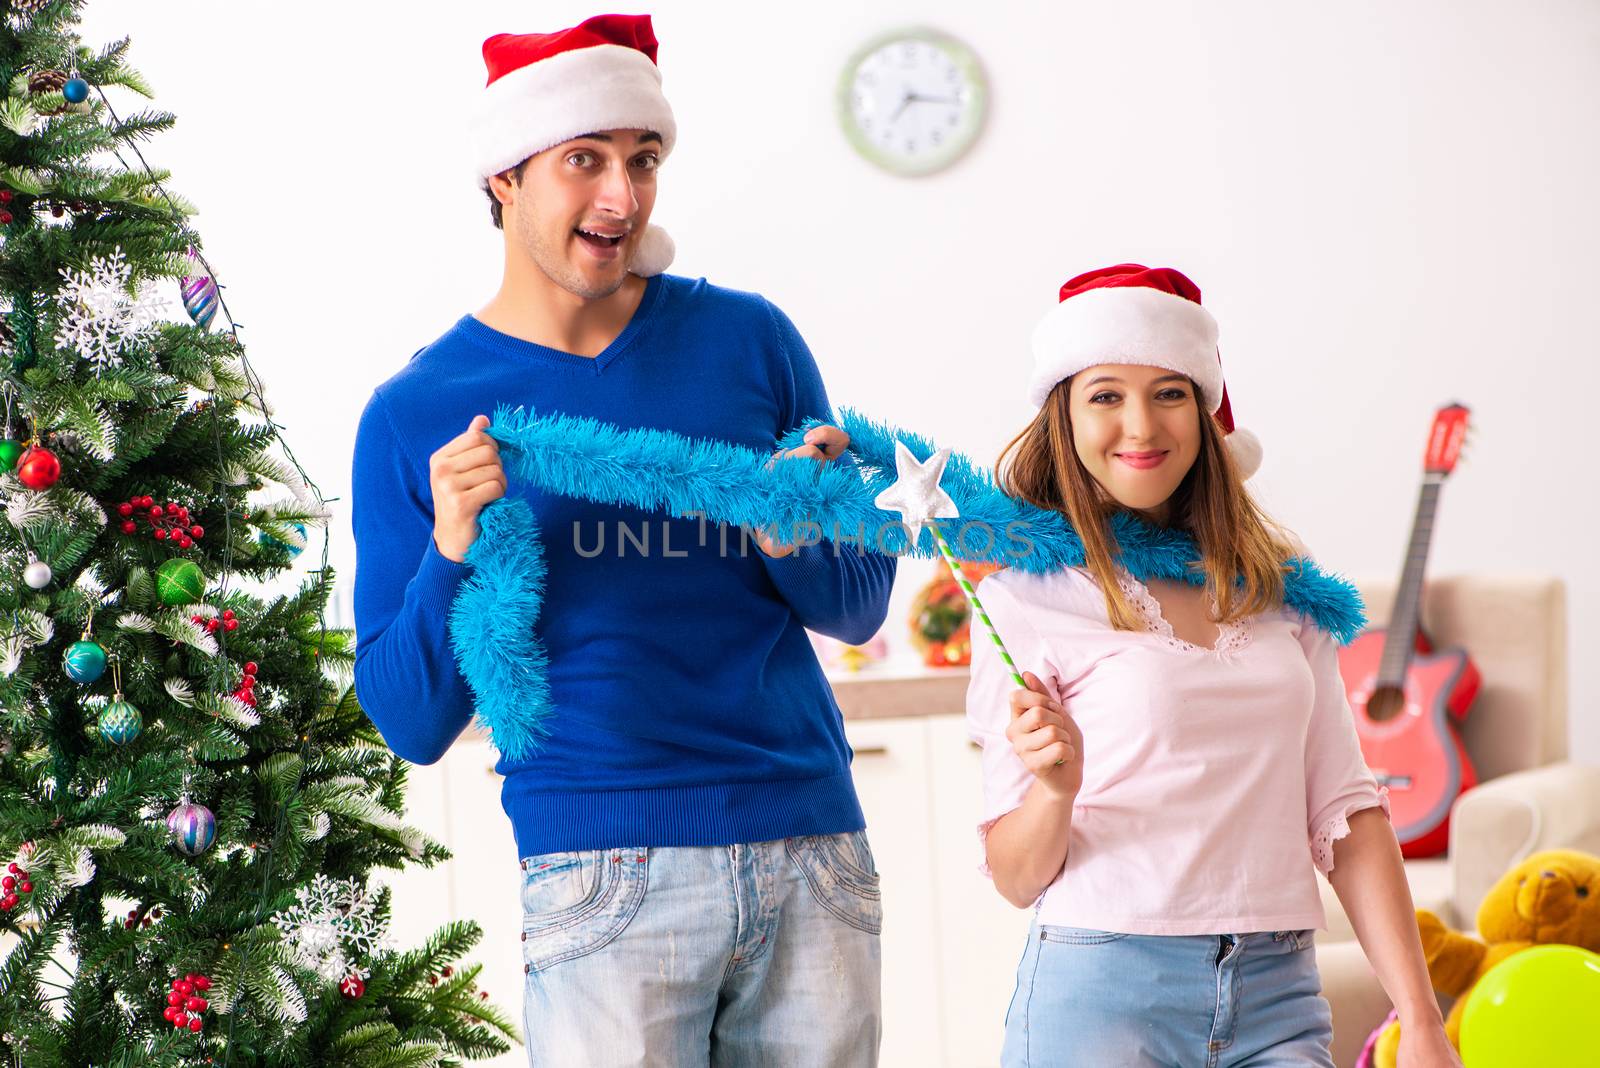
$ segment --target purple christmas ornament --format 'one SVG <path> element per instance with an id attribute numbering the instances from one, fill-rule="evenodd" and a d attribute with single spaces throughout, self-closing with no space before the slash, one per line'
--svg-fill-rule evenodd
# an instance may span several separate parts
<path id="1" fill-rule="evenodd" d="M 189 856 L 198 856 L 211 846 L 215 838 L 216 824 L 214 813 L 205 806 L 193 803 L 186 794 L 180 802 L 166 817 L 166 823 L 174 843 L 181 852 Z"/>

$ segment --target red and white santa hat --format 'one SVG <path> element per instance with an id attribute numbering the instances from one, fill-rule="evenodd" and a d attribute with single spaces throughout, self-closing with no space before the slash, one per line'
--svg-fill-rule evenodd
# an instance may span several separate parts
<path id="1" fill-rule="evenodd" d="M 1028 385 L 1029 401 L 1040 408 L 1056 384 L 1092 366 L 1121 363 L 1153 366 L 1184 374 L 1195 383 L 1205 404 L 1226 433 L 1225 440 L 1244 479 L 1258 471 L 1263 452 L 1259 439 L 1250 431 L 1235 427 L 1220 361 L 1217 322 L 1201 304 L 1201 291 L 1190 279 L 1175 269 L 1122 264 L 1081 274 L 1061 286 L 1058 305 L 1043 317 L 1033 332 L 1034 367 Z"/>
<path id="2" fill-rule="evenodd" d="M 584 134 L 616 129 L 643 129 L 661 135 L 660 158 L 665 159 L 675 143 L 676 127 L 672 111 L 662 91 L 662 79 L 656 60 L 658 44 L 648 15 L 597 15 L 574 27 L 546 34 L 496 34 L 481 46 L 489 80 L 469 118 L 476 171 L 481 183 L 542 151 Z M 629 269 L 640 276 L 658 275 L 669 266 L 676 251 L 668 234 L 652 224 L 642 236 Z"/>

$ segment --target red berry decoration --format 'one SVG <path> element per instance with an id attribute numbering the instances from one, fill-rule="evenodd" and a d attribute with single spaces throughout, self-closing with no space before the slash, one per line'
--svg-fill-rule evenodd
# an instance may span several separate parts
<path id="1" fill-rule="evenodd" d="M 9 224 L 14 221 L 14 216 L 10 211 L 4 210 L 0 210 L 0 224 Z"/>
<path id="2" fill-rule="evenodd" d="M 0 204 L 11 204 L 14 198 L 14 193 L 10 190 L 0 190 Z"/>
<path id="3" fill-rule="evenodd" d="M 154 498 L 148 495 L 138 495 L 116 505 L 116 513 L 123 521 L 119 527 L 124 535 L 137 535 L 140 522 L 148 525 L 150 535 L 154 540 L 172 545 L 181 550 L 190 549 L 203 534 L 203 528 L 193 523 L 191 513 L 186 506 L 170 501 L 164 505 L 156 503 Z"/>
<path id="4" fill-rule="evenodd" d="M 195 993 L 207 991 L 211 985 L 208 978 L 197 973 L 189 973 L 183 978 L 172 981 L 172 990 L 167 996 L 168 1005 L 162 1015 L 179 1030 L 186 1029 L 194 1033 L 200 1033 L 205 1026 L 200 1014 L 209 1009 L 209 1002 Z"/>
<path id="5" fill-rule="evenodd" d="M 59 459 L 48 449 L 41 446 L 32 446 L 19 459 L 16 470 L 18 478 L 26 487 L 38 491 L 47 490 L 56 483 L 61 473 L 61 465 Z"/>
<path id="6" fill-rule="evenodd" d="M 22 895 L 32 894 L 33 888 L 28 872 L 15 863 L 11 863 L 8 867 L 9 874 L 0 879 L 0 911 L 11 912 L 22 903 Z"/>

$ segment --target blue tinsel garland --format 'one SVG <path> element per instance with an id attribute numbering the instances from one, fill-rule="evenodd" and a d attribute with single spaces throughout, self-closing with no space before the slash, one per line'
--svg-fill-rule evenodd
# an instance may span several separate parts
<path id="1" fill-rule="evenodd" d="M 927 529 L 913 547 L 897 515 L 879 510 L 873 502 L 895 479 L 895 442 L 898 438 L 922 461 L 937 450 L 924 438 L 843 410 L 837 423 L 850 437 L 852 464 L 772 461 L 771 455 L 737 445 L 646 429 L 623 429 L 594 420 L 500 408 L 489 431 L 500 444 L 508 478 L 571 497 L 681 515 L 695 511 L 715 523 L 740 524 L 841 541 L 864 539 L 866 546 L 901 555 L 938 556 L 937 544 Z M 487 507 L 480 518 L 482 533 L 466 557 L 475 572 L 462 586 L 450 613 L 450 635 L 459 665 L 476 698 L 478 718 L 504 754 L 514 759 L 530 756 L 549 727 L 550 703 L 544 651 L 535 634 L 546 572 L 536 522 L 525 500 L 509 496 Z M 949 458 L 941 485 L 961 510 L 961 518 L 937 521 L 961 559 L 992 562 L 1038 574 L 1083 564 L 1082 543 L 1061 514 L 1019 502 L 997 489 L 988 473 L 957 452 Z M 1203 584 L 1195 544 L 1185 533 L 1156 528 L 1124 513 L 1112 520 L 1122 566 L 1142 581 L 1156 578 Z M 1361 602 L 1352 585 L 1300 558 L 1285 577 L 1285 602 L 1344 643 L 1365 626 Z M 787 435 L 778 448 L 793 449 L 813 421 Z"/>

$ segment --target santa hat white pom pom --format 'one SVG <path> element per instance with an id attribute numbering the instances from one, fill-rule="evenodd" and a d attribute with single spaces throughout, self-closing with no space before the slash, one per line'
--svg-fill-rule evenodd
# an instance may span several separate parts
<path id="1" fill-rule="evenodd" d="M 1264 454 L 1263 446 L 1259 438 L 1251 431 L 1241 428 L 1237 428 L 1225 437 L 1225 443 L 1232 454 L 1242 479 L 1248 479 L 1259 470 Z"/>
<path id="2" fill-rule="evenodd" d="M 675 257 L 675 243 L 663 228 L 649 224 L 641 237 L 629 268 L 630 272 L 641 277 L 651 277 L 663 273 L 672 263 Z"/>

